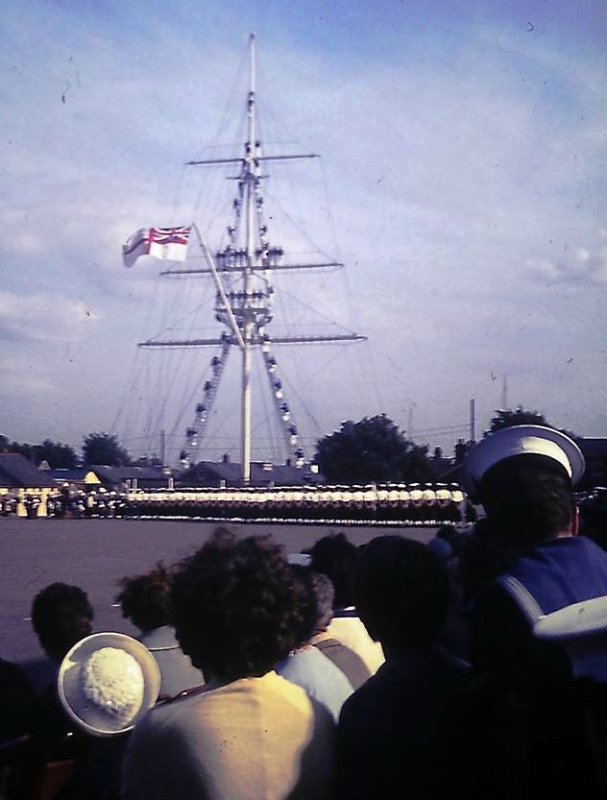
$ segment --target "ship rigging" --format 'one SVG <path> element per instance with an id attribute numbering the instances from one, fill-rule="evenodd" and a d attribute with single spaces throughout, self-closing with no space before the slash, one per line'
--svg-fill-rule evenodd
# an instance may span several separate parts
<path id="1" fill-rule="evenodd" d="M 249 89 L 246 100 L 246 137 L 243 154 L 238 157 L 188 161 L 187 167 L 204 168 L 219 165 L 233 165 L 237 174 L 229 177 L 236 182 L 237 191 L 233 201 L 233 219 L 227 230 L 227 244 L 213 255 L 196 225 L 189 226 L 194 235 L 188 246 L 195 240 L 203 257 L 203 264 L 195 268 L 171 268 L 160 273 L 164 277 L 194 276 L 213 277 L 216 286 L 215 319 L 224 327 L 219 336 L 213 338 L 149 339 L 139 343 L 139 348 L 187 348 L 216 347 L 210 360 L 208 378 L 202 386 L 180 455 L 182 466 L 192 465 L 201 459 L 209 419 L 230 354 L 236 347 L 240 352 L 240 444 L 243 485 L 249 484 L 251 473 L 252 410 L 252 351 L 259 349 L 289 461 L 296 467 L 304 467 L 305 457 L 299 431 L 280 376 L 272 347 L 279 344 L 298 345 L 318 343 L 360 342 L 367 337 L 346 331 L 333 334 L 272 336 L 273 273 L 343 267 L 341 262 L 328 260 L 312 263 L 289 263 L 282 248 L 271 242 L 261 183 L 268 176 L 262 172 L 271 162 L 319 158 L 315 153 L 301 154 L 265 155 L 258 132 L 256 101 L 256 38 L 252 33 L 249 40 Z"/>

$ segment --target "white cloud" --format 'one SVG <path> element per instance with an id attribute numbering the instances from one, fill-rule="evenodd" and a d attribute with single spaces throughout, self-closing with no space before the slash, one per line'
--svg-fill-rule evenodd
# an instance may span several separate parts
<path id="1" fill-rule="evenodd" d="M 44 294 L 31 294 L 27 295 L 4 291 L 0 291 L 0 330 L 6 338 L 14 340 L 66 342 L 77 340 L 86 334 L 89 325 L 98 320 L 97 314 L 86 304 L 80 301 L 72 301 L 58 295 Z"/>
<path id="2" fill-rule="evenodd" d="M 581 288 L 607 285 L 607 245 L 600 242 L 591 249 L 584 247 L 577 247 L 567 248 L 562 258 L 554 261 L 546 259 L 529 259 L 528 265 L 534 275 L 543 282 L 550 283 L 565 283 L 574 285 Z M 603 228 L 599 233 L 599 240 L 605 239 L 605 232 Z"/>
<path id="3" fill-rule="evenodd" d="M 45 396 L 56 391 L 53 383 L 52 376 L 40 363 L 29 359 L 22 353 L 20 357 L 8 355 L 2 357 L 2 364 L 3 384 L 2 393 L 6 396 L 18 400 L 24 396 L 31 395 Z M 32 368 L 35 363 L 35 369 Z"/>

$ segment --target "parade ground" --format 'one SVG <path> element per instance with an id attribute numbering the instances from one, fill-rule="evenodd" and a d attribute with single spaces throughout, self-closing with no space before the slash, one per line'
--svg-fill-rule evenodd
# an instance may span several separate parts
<path id="1" fill-rule="evenodd" d="M 160 560 L 169 565 L 192 553 L 204 542 L 217 523 L 192 520 L 169 521 L 134 519 L 28 519 L 3 516 L 0 520 L 0 562 L 2 569 L 0 584 L 0 658 L 28 665 L 35 679 L 35 663 L 42 655 L 37 639 L 31 628 L 30 614 L 32 599 L 39 590 L 56 581 L 76 584 L 87 592 L 95 610 L 94 632 L 110 630 L 136 635 L 136 630 L 122 616 L 114 601 L 120 577 L 142 574 Z M 392 533 L 427 542 L 436 530 L 430 527 L 398 527 L 246 523 L 227 523 L 229 527 L 241 535 L 267 532 L 284 545 L 287 552 L 301 552 L 327 533 L 343 531 L 354 544 L 361 544 L 379 535 Z"/>

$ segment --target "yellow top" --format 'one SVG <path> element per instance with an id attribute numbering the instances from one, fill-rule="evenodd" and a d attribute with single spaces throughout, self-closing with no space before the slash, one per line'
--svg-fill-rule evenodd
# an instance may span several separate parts
<path id="1" fill-rule="evenodd" d="M 334 724 L 329 711 L 309 699 L 301 688 L 270 672 L 262 677 L 241 679 L 217 688 L 212 688 L 157 706 L 135 729 L 126 755 L 123 788 L 126 800 L 182 800 L 186 798 L 210 800 L 312 800 L 331 797 Z"/>

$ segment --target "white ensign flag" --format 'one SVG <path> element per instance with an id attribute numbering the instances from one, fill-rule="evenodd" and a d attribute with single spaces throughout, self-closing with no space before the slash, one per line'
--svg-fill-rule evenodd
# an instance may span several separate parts
<path id="1" fill-rule="evenodd" d="M 140 256 L 149 255 L 158 259 L 174 261 L 185 261 L 187 256 L 188 243 L 191 230 L 189 226 L 183 227 L 139 229 L 123 246 L 123 260 L 126 267 L 131 267 Z"/>

